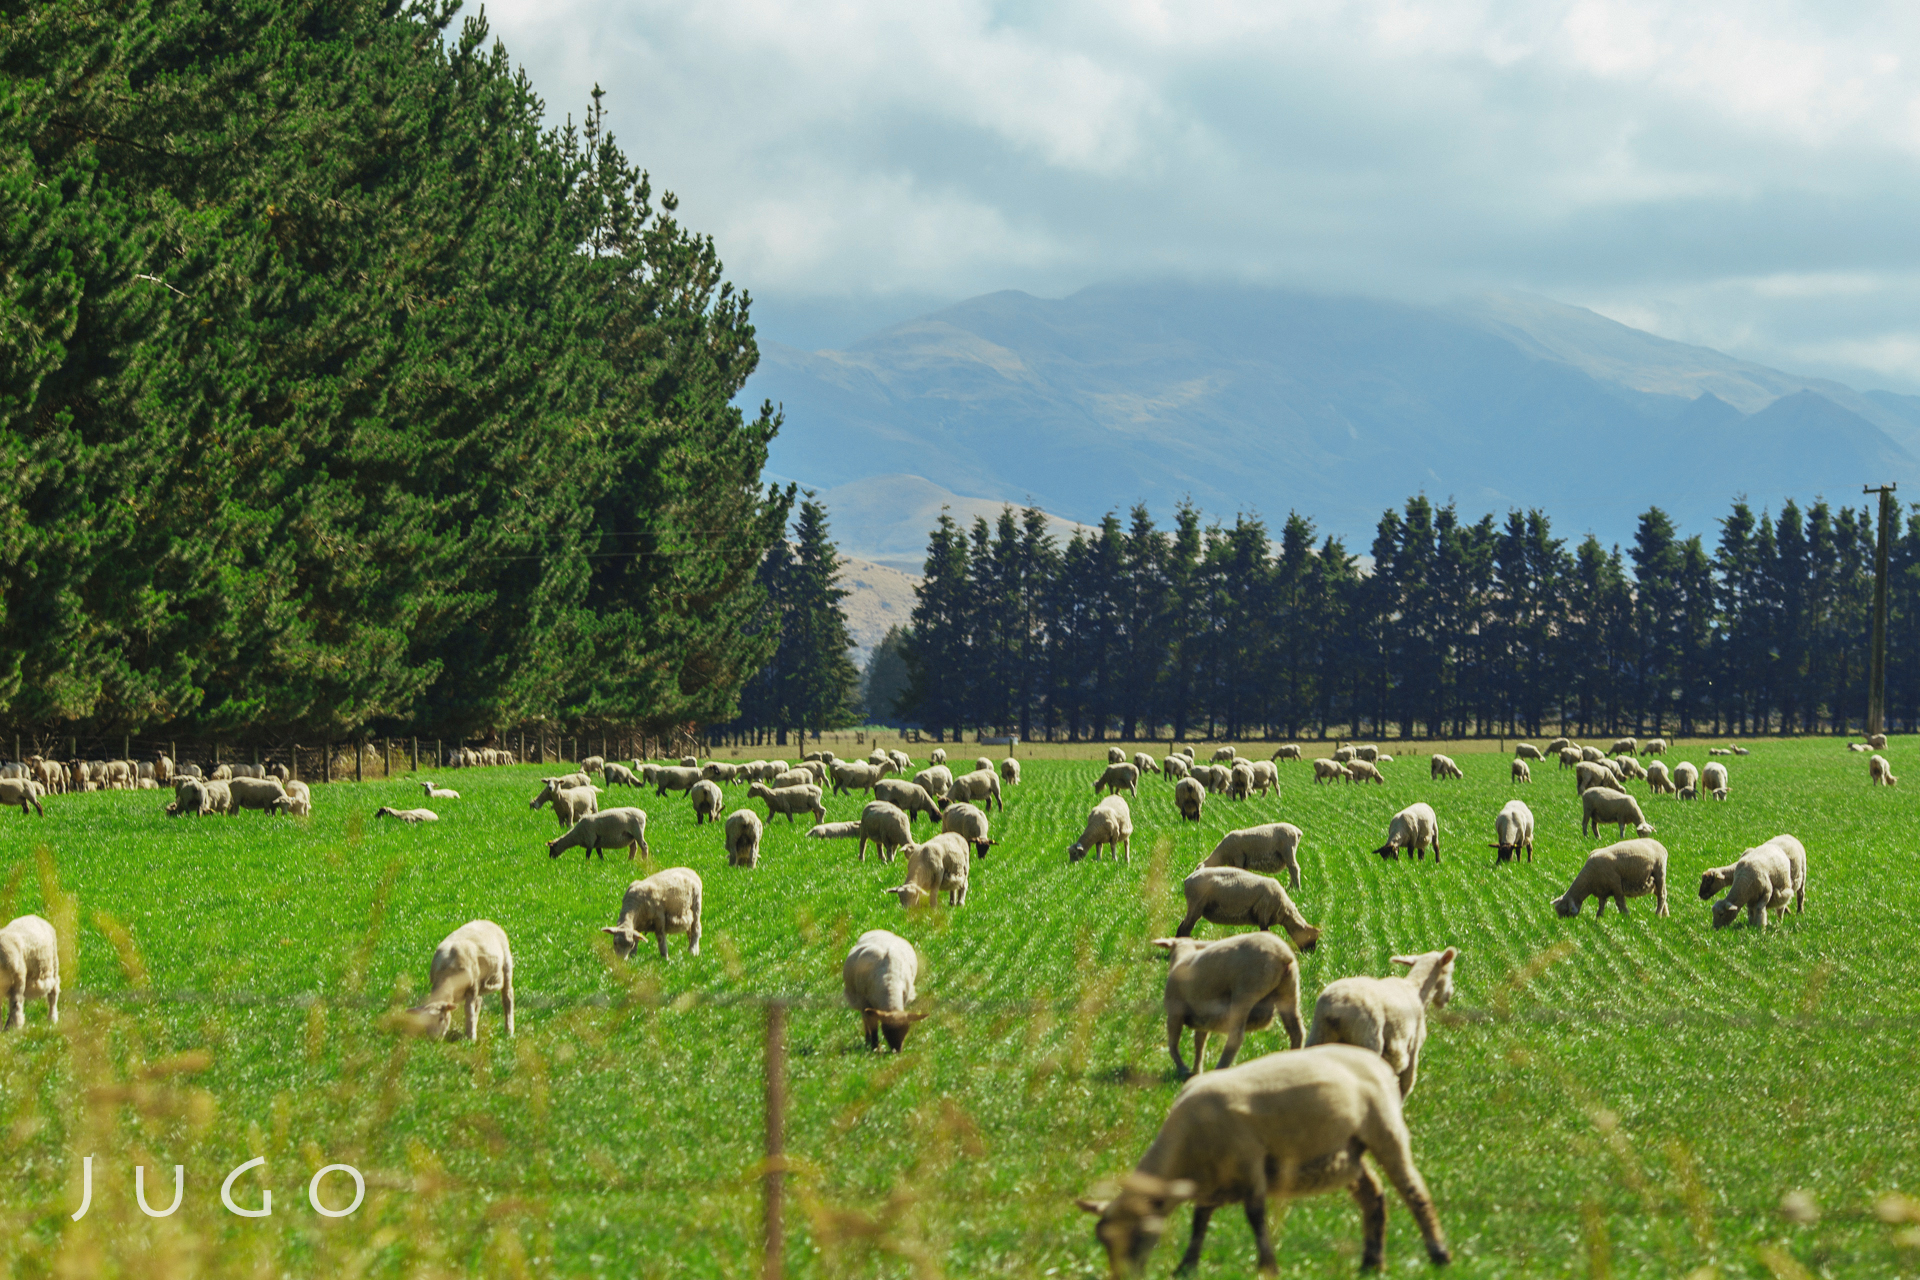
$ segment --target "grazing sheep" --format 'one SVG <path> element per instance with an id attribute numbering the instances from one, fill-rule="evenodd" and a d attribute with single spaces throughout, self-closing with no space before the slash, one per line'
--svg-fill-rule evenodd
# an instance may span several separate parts
<path id="1" fill-rule="evenodd" d="M 311 800 L 309 795 L 288 793 L 270 803 L 268 812 L 273 814 L 306 817 L 311 815 Z M 174 806 L 169 805 L 167 811 L 173 816 Z"/>
<path id="2" fill-rule="evenodd" d="M 1698 787 L 1699 770 L 1690 762 L 1682 761 L 1673 766 L 1673 782 L 1677 792 L 1684 798 L 1693 798 L 1689 793 Z"/>
<path id="3" fill-rule="evenodd" d="M 730 866 L 757 868 L 764 828 L 760 817 L 749 809 L 741 808 L 728 815 L 724 825 L 724 844 Z"/>
<path id="4" fill-rule="evenodd" d="M 819 786 L 824 789 L 828 784 L 828 765 L 817 758 L 801 761 L 794 766 L 794 770 L 806 772 L 809 776 L 811 785 Z"/>
<path id="5" fill-rule="evenodd" d="M 765 780 L 774 789 L 795 786 L 819 786 L 818 775 L 808 769 L 798 768 L 783 771 Z"/>
<path id="6" fill-rule="evenodd" d="M 1107 750 L 1107 764 L 1119 764 L 1126 762 L 1126 755 L 1123 749 L 1117 746 L 1110 746 Z"/>
<path id="7" fill-rule="evenodd" d="M 1230 770 L 1225 765 L 1191 765 L 1188 774 L 1203 784 L 1210 793 L 1224 793 L 1230 780 Z"/>
<path id="8" fill-rule="evenodd" d="M 999 771 L 1002 778 L 1009 785 L 1018 785 L 1021 777 L 1021 766 L 1020 761 L 1012 757 L 1007 757 L 1000 762 Z"/>
<path id="9" fill-rule="evenodd" d="M 606 763 L 604 757 L 597 755 L 590 755 L 581 762 L 582 771 L 590 774 L 601 771 Z"/>
<path id="10" fill-rule="evenodd" d="M 1315 758 L 1314 763 L 1315 774 L 1314 783 L 1330 782 L 1347 776 L 1346 766 L 1341 762 L 1327 758 Z"/>
<path id="11" fill-rule="evenodd" d="M 701 925 L 702 882 L 698 874 L 690 868 L 672 868 L 630 883 L 625 892 L 616 925 L 601 928 L 612 937 L 615 955 L 624 960 L 634 956 L 641 938 L 650 933 L 655 936 L 662 960 L 668 960 L 667 936 L 673 933 L 686 933 L 689 938 L 689 954 L 698 956 Z"/>
<path id="12" fill-rule="evenodd" d="M 17 805 L 25 816 L 29 813 L 45 816 L 38 797 L 39 784 L 31 779 L 21 778 L 0 779 L 0 806 L 12 807 Z"/>
<path id="13" fill-rule="evenodd" d="M 668 791 L 688 792 L 702 779 L 700 769 L 686 766 L 672 767 L 659 767 L 654 778 L 657 796 L 665 796 Z"/>
<path id="14" fill-rule="evenodd" d="M 1253 774 L 1249 763 L 1243 760 L 1238 760 L 1231 766 L 1226 792 L 1228 799 L 1236 801 L 1244 801 L 1250 797 L 1253 785 Z"/>
<path id="15" fill-rule="evenodd" d="M 389 807 L 382 807 L 376 810 L 374 818 L 392 817 L 408 825 L 437 822 L 440 817 L 433 811 L 425 808 L 407 809 L 396 809 Z"/>
<path id="16" fill-rule="evenodd" d="M 1142 752 L 1136 752 L 1130 760 L 1142 777 L 1150 774 L 1158 775 L 1160 771 L 1158 763 L 1150 753 Z"/>
<path id="17" fill-rule="evenodd" d="M 1566 736 L 1554 738 L 1545 748 L 1545 752 L 1550 755 L 1568 748 L 1574 745 Z"/>
<path id="18" fill-rule="evenodd" d="M 1699 897 L 1706 902 L 1725 889 L 1728 896 L 1713 905 L 1712 920 L 1715 930 L 1733 923 L 1744 907 L 1750 927 L 1765 928 L 1770 907 L 1776 915 L 1783 915 L 1795 899 L 1794 869 L 1785 849 L 1772 841 L 1745 851 L 1736 863 L 1703 872 L 1699 890 Z"/>
<path id="19" fill-rule="evenodd" d="M 923 903 L 938 906 L 940 892 L 947 893 L 949 907 L 963 906 L 967 897 L 970 846 L 964 837 L 954 833 L 943 832 L 924 843 L 907 847 L 907 879 L 902 885 L 881 891 L 897 896 L 903 909 L 910 909 Z"/>
<path id="20" fill-rule="evenodd" d="M 1615 788 L 1620 779 L 1603 763 L 1583 762 L 1576 766 L 1575 777 L 1577 795 L 1593 788 Z"/>
<path id="21" fill-rule="evenodd" d="M 1653 893 L 1656 897 L 1656 917 L 1669 916 L 1667 893 L 1667 850 L 1659 841 L 1647 838 L 1635 838 L 1622 841 L 1591 853 L 1565 893 L 1551 900 L 1558 915 L 1569 918 L 1577 917 L 1584 902 L 1589 896 L 1598 898 L 1596 918 L 1603 915 L 1608 901 L 1613 900 L 1622 916 L 1627 914 L 1626 899 Z"/>
<path id="22" fill-rule="evenodd" d="M 1869 758 L 1869 785 L 1882 785 L 1891 786 L 1897 784 L 1897 777 L 1892 774 L 1890 764 L 1884 757 L 1876 753 Z M 0 790 L 0 799 L 4 798 L 5 792 Z"/>
<path id="23" fill-rule="evenodd" d="M 1515 750 L 1515 759 L 1532 761 L 1544 759 L 1540 749 L 1526 743 L 1517 743 Z"/>
<path id="24" fill-rule="evenodd" d="M 1563 748 L 1558 754 L 1562 770 L 1575 767 L 1584 761 L 1584 756 L 1578 748 Z"/>
<path id="25" fill-rule="evenodd" d="M 284 786 L 276 779 L 246 777 L 232 779 L 225 784 L 232 799 L 232 807 L 227 811 L 235 816 L 242 809 L 268 812 L 275 801 L 286 794 Z"/>
<path id="26" fill-rule="evenodd" d="M 607 787 L 620 786 L 639 788 L 642 784 L 641 778 L 625 765 L 615 762 L 608 762 L 603 766 L 602 773 Z"/>
<path id="27" fill-rule="evenodd" d="M 1205 788 L 1196 780 L 1190 777 L 1182 777 L 1176 782 L 1173 795 L 1175 805 L 1182 818 L 1196 822 L 1200 821 L 1206 795 Z"/>
<path id="28" fill-rule="evenodd" d="M 1511 763 L 1510 769 L 1511 781 L 1521 783 L 1531 784 L 1530 768 L 1526 760 L 1516 757 Z"/>
<path id="29" fill-rule="evenodd" d="M 971 844 L 979 857 L 985 858 L 992 846 L 988 816 L 971 804 L 961 802 L 950 806 L 941 818 L 941 829 L 943 833 L 959 834 Z"/>
<path id="30" fill-rule="evenodd" d="M 1125 763 L 1113 763 L 1108 765 L 1093 785 L 1093 791 L 1097 794 L 1104 791 L 1114 795 L 1123 789 L 1137 798 L 1140 772 L 1136 766 Z"/>
<path id="31" fill-rule="evenodd" d="M 679 767 L 684 768 L 695 769 L 699 769 L 699 760 L 697 756 L 690 755 L 679 758 Z"/>
<path id="32" fill-rule="evenodd" d="M 1608 762 L 1614 769 L 1616 773 L 1624 779 L 1645 780 L 1647 776 L 1647 770 L 1641 766 L 1636 758 L 1631 756 L 1623 756 L 1612 760 Z"/>
<path id="33" fill-rule="evenodd" d="M 1068 850 L 1069 863 L 1076 863 L 1087 856 L 1090 850 L 1096 859 L 1100 856 L 1100 847 L 1107 846 L 1117 858 L 1124 848 L 1126 862 L 1130 865 L 1130 838 L 1133 828 L 1129 808 L 1124 798 L 1114 794 L 1101 800 L 1092 810 L 1081 836 Z"/>
<path id="34" fill-rule="evenodd" d="M 1332 757 L 1335 761 L 1344 764 L 1355 758 L 1355 749 L 1349 745 L 1341 745 L 1336 747 Z"/>
<path id="35" fill-rule="evenodd" d="M 470 921 L 446 937 L 433 952 L 430 971 L 430 990 L 424 1001 L 409 1011 L 422 1019 L 425 1033 L 436 1038 L 449 1037 L 452 1011 L 457 1005 L 465 1004 L 465 1039 L 479 1040 L 481 999 L 485 992 L 500 991 L 506 1035 L 514 1036 L 513 958 L 505 930 L 490 920 Z"/>
<path id="36" fill-rule="evenodd" d="M 1521 847 L 1525 847 L 1528 862 L 1532 863 L 1535 826 L 1533 815 L 1527 805 L 1517 799 L 1508 802 L 1495 817 L 1497 842 L 1489 846 L 1497 851 L 1496 865 L 1518 860 Z"/>
<path id="37" fill-rule="evenodd" d="M 1305 1037 L 1299 1010 L 1299 964 L 1287 942 L 1273 933 L 1262 931 L 1205 941 L 1186 937 L 1156 939 L 1152 945 L 1167 950 L 1170 964 L 1162 1003 L 1166 1014 L 1169 1052 L 1182 1075 L 1190 1074 L 1181 1056 L 1181 1041 L 1186 1027 L 1194 1029 L 1194 1073 L 1200 1072 L 1205 1040 L 1210 1033 L 1223 1033 L 1227 1042 L 1215 1069 L 1230 1067 L 1248 1030 L 1260 1031 L 1280 1019 L 1292 1048 L 1299 1049 Z"/>
<path id="38" fill-rule="evenodd" d="M 1461 770 L 1449 756 L 1435 753 L 1430 759 L 1430 779 L 1460 779 L 1463 775 Z"/>
<path id="39" fill-rule="evenodd" d="M 1397 1075 L 1402 1099 L 1410 1096 L 1416 1082 L 1420 1050 L 1427 1035 L 1427 1007 L 1442 1008 L 1451 1000 L 1456 947 L 1441 951 L 1391 957 L 1392 963 L 1409 967 L 1408 975 L 1379 978 L 1361 976 L 1339 979 L 1325 986 L 1317 1001 L 1306 1045 L 1347 1044 L 1377 1053 Z"/>
<path id="40" fill-rule="evenodd" d="M 976 758 L 974 765 L 974 772 L 993 772 L 995 768 L 995 762 L 989 757 L 983 755 Z"/>
<path id="41" fill-rule="evenodd" d="M 437 787 L 432 781 L 424 781 L 419 785 L 422 785 L 427 799 L 460 799 L 459 793 L 455 790 Z"/>
<path id="42" fill-rule="evenodd" d="M 885 756 L 892 764 L 896 773 L 901 776 L 908 774 L 913 768 L 913 763 L 910 757 L 905 753 L 896 749 L 888 749 Z"/>
<path id="43" fill-rule="evenodd" d="M 1295 762 L 1303 759 L 1303 753 L 1300 744 L 1293 743 L 1279 745 L 1270 759 L 1275 762 Z"/>
<path id="44" fill-rule="evenodd" d="M 173 817 L 188 815 L 198 817 L 210 811 L 210 800 L 205 783 L 200 779 L 185 775 L 178 775 L 174 780 L 175 801 L 164 809 L 167 815 Z"/>
<path id="45" fill-rule="evenodd" d="M 893 771 L 894 767 L 891 761 L 878 764 L 856 761 L 835 761 L 831 766 L 833 793 L 837 795 L 852 791 L 871 791 L 873 784 Z"/>
<path id="46" fill-rule="evenodd" d="M 914 1023 L 927 1018 L 927 1013 L 908 1013 L 908 1007 L 915 999 L 919 957 L 911 943 L 890 931 L 876 929 L 862 933 L 843 963 L 843 994 L 848 1005 L 861 1015 L 866 1047 L 876 1051 L 883 1033 L 890 1050 L 899 1053 Z"/>
<path id="47" fill-rule="evenodd" d="M 1141 1270 L 1179 1202 L 1194 1203 L 1192 1235 L 1175 1275 L 1194 1271 L 1215 1208 L 1242 1203 L 1254 1237 L 1260 1274 L 1278 1270 L 1266 1210 L 1270 1196 L 1284 1201 L 1347 1187 L 1360 1208 L 1363 1222 L 1362 1271 L 1378 1271 L 1382 1267 L 1387 1214 L 1379 1179 L 1361 1158 L 1369 1152 L 1413 1214 L 1435 1266 L 1451 1259 L 1429 1190 L 1413 1162 L 1408 1131 L 1392 1071 L 1380 1055 L 1348 1045 L 1327 1045 L 1310 1052 L 1273 1054 L 1192 1080 L 1177 1095 L 1165 1123 L 1118 1195 L 1109 1200 L 1079 1199 L 1078 1206 L 1098 1217 L 1095 1234 L 1108 1253 L 1111 1274 L 1118 1278 Z"/>
<path id="48" fill-rule="evenodd" d="M 975 803 L 988 810 L 997 807 L 1004 810 L 999 777 L 991 769 L 975 771 L 954 779 L 947 792 L 948 801 Z"/>
<path id="49" fill-rule="evenodd" d="M 943 765 L 947 758 L 947 754 L 944 748 L 935 748 L 930 754 L 930 765 Z"/>
<path id="50" fill-rule="evenodd" d="M 1416 802 L 1397 813 L 1391 820 L 1387 842 L 1375 851 L 1378 855 L 1391 860 L 1398 860 L 1402 849 L 1423 860 L 1426 849 L 1431 845 L 1437 866 L 1442 858 L 1439 843 L 1437 817 L 1432 807 L 1423 802 Z"/>
<path id="51" fill-rule="evenodd" d="M 731 762 L 709 761 L 702 770 L 703 779 L 721 784 L 730 784 L 739 780 L 743 771 L 742 766 Z"/>
<path id="52" fill-rule="evenodd" d="M 40 916 L 26 915 L 15 918 L 0 933 L 0 990 L 4 991 L 8 1009 L 5 1028 L 11 1030 L 25 1027 L 25 1000 L 46 997 L 50 1024 L 57 1024 L 60 985 L 57 935 L 52 925 Z"/>
<path id="53" fill-rule="evenodd" d="M 866 847 L 870 840 L 875 843 L 878 856 L 882 862 L 892 862 L 898 849 L 912 845 L 911 821 L 908 815 L 898 807 L 885 801 L 876 800 L 867 803 L 859 821 L 816 825 L 808 833 L 809 838 L 828 839 L 858 838 L 858 859 L 864 863 Z"/>
<path id="54" fill-rule="evenodd" d="M 753 783 L 748 788 L 748 797 L 760 799 L 768 806 L 768 823 L 776 813 L 785 813 L 791 825 L 795 813 L 809 813 L 818 821 L 824 821 L 826 816 L 821 787 L 805 785 L 771 788 L 762 783 Z"/>
<path id="55" fill-rule="evenodd" d="M 1726 766 L 1717 762 L 1709 762 L 1701 772 L 1701 789 L 1710 794 L 1717 800 L 1725 800 L 1728 792 L 1728 776 Z"/>
<path id="56" fill-rule="evenodd" d="M 1271 761 L 1256 761 L 1251 764 L 1252 789 L 1264 799 L 1271 794 L 1274 798 L 1278 798 L 1278 769 Z"/>
<path id="57" fill-rule="evenodd" d="M 1233 745 L 1218 747 L 1212 754 L 1210 763 L 1230 765 L 1235 759 L 1237 755 L 1237 750 Z"/>
<path id="58" fill-rule="evenodd" d="M 1363 783 L 1370 781 L 1384 786 L 1384 777 L 1374 762 L 1356 759 L 1347 763 L 1344 768 L 1346 781 L 1350 783 L 1358 782 Z"/>
<path id="59" fill-rule="evenodd" d="M 560 791 L 592 786 L 590 781 L 585 774 L 573 774 L 559 777 L 542 778 L 543 788 L 529 803 L 530 810 L 535 810 L 553 801 Z"/>
<path id="60" fill-rule="evenodd" d="M 1579 748 L 1582 760 L 1592 763 L 1598 763 L 1606 759 L 1606 754 L 1595 747 L 1588 745 Z"/>
<path id="61" fill-rule="evenodd" d="M 1377 760 L 1380 753 L 1376 744 L 1361 744 L 1354 747 L 1354 759 L 1363 761 L 1372 762 Z"/>
<path id="62" fill-rule="evenodd" d="M 630 861 L 638 854 L 651 857 L 645 837 L 647 814 L 639 808 L 622 807 L 598 811 L 580 818 L 564 834 L 546 844 L 550 858 L 557 858 L 562 852 L 575 847 L 583 848 L 583 857 L 591 857 L 597 852 L 603 861 L 605 848 L 627 847 Z"/>
<path id="63" fill-rule="evenodd" d="M 1667 767 L 1663 761 L 1654 760 L 1646 768 L 1646 778 L 1651 794 L 1672 794 L 1676 789 Z"/>
<path id="64" fill-rule="evenodd" d="M 1633 825 L 1638 835 L 1644 837 L 1654 834 L 1655 828 L 1646 821 L 1636 801 L 1626 793 L 1607 787 L 1595 787 L 1581 793 L 1582 820 L 1582 835 L 1591 833 L 1597 836 L 1601 825 L 1607 822 L 1616 823 L 1616 835 L 1623 835 L 1626 825 Z"/>
<path id="65" fill-rule="evenodd" d="M 1652 738 L 1640 747 L 1639 754 L 1646 755 L 1662 755 L 1667 751 L 1669 744 L 1665 738 Z"/>
<path id="66" fill-rule="evenodd" d="M 1887 737 L 1883 732 L 1868 736 L 1867 743 L 1870 748 L 1877 751 L 1885 750 L 1887 746 Z"/>
<path id="67" fill-rule="evenodd" d="M 1321 930 L 1308 924 L 1277 879 L 1229 866 L 1201 866 L 1182 881 L 1188 911 L 1176 931 L 1177 937 L 1190 937 L 1197 922 L 1202 919 L 1221 925 L 1251 925 L 1268 932 L 1277 924 L 1286 932 L 1293 945 L 1305 953 L 1316 949 Z"/>
<path id="68" fill-rule="evenodd" d="M 1277 822 L 1231 831 L 1223 836 L 1201 866 L 1235 868 L 1264 873 L 1287 872 L 1290 886 L 1297 890 L 1302 885 L 1297 853 L 1303 838 L 1301 829 L 1289 823 Z"/>
<path id="69" fill-rule="evenodd" d="M 1183 779 L 1189 776 L 1190 766 L 1186 757 L 1175 754 L 1167 757 L 1162 761 L 1161 770 L 1163 776 L 1172 779 Z"/>
<path id="70" fill-rule="evenodd" d="M 930 819 L 938 823 L 942 815 L 942 807 L 922 786 L 904 779 L 888 778 L 876 783 L 872 792 L 874 799 L 889 802 L 912 817 L 923 813 Z"/>
<path id="71" fill-rule="evenodd" d="M 688 792 L 697 827 L 710 820 L 719 822 L 724 805 L 724 797 L 719 785 L 711 779 L 701 779 Z"/>
<path id="72" fill-rule="evenodd" d="M 953 783 L 954 775 L 945 765 L 936 764 L 914 775 L 912 781 L 921 787 L 937 801 L 944 801 Z"/>
<path id="73" fill-rule="evenodd" d="M 1635 737 L 1624 737 L 1616 740 L 1608 750 L 1606 754 L 1612 758 L 1624 754 L 1632 755 L 1637 753 L 1638 745 Z"/>

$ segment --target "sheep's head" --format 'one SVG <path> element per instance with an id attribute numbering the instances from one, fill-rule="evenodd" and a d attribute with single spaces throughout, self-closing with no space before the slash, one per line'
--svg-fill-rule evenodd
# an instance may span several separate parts
<path id="1" fill-rule="evenodd" d="M 1644 821 L 1636 825 L 1635 829 L 1637 835 L 1643 838 L 1650 837 L 1655 834 L 1655 827 L 1651 824 Z"/>
<path id="2" fill-rule="evenodd" d="M 1575 918 L 1579 913 L 1579 904 L 1568 894 L 1550 900 L 1557 914 L 1564 918 Z"/>
<path id="3" fill-rule="evenodd" d="M 1733 923 L 1741 909 L 1728 899 L 1721 899 L 1713 904 L 1711 911 L 1712 922 L 1715 929 L 1724 928 Z"/>
<path id="4" fill-rule="evenodd" d="M 1077 842 L 1067 850 L 1070 865 L 1076 863 L 1084 859 L 1087 855 L 1087 848 L 1083 843 Z"/>
<path id="5" fill-rule="evenodd" d="M 1457 948 L 1449 947 L 1442 951 L 1391 957 L 1391 963 L 1407 966 L 1410 970 L 1409 977 L 1420 986 L 1424 999 L 1435 1008 L 1444 1007 L 1452 997 L 1454 964 L 1458 954 Z"/>
<path id="6" fill-rule="evenodd" d="M 377 809 L 374 817 L 377 819 L 384 817 L 399 817 L 398 813 L 393 808 L 383 806 Z"/>
<path id="7" fill-rule="evenodd" d="M 876 1026 L 892 1052 L 899 1052 L 914 1023 L 926 1019 L 929 1015 L 923 1012 L 887 1011 L 866 1008 L 862 1012 L 870 1030 Z"/>
<path id="8" fill-rule="evenodd" d="M 1399 861 L 1398 843 L 1390 839 L 1389 842 L 1378 848 L 1374 852 L 1385 859 Z"/>
<path id="9" fill-rule="evenodd" d="M 1168 1216 L 1178 1204 L 1192 1197 L 1196 1189 L 1193 1183 L 1184 1179 L 1168 1181 L 1136 1171 L 1129 1175 L 1119 1195 L 1105 1201 L 1081 1197 L 1075 1204 L 1098 1217 L 1095 1234 L 1108 1253 L 1111 1277 L 1119 1278 L 1138 1274 L 1165 1231 Z"/>
<path id="10" fill-rule="evenodd" d="M 1709 900 L 1731 884 L 1734 869 L 1732 865 L 1708 870 L 1702 874 L 1698 892 L 1701 900 Z"/>
<path id="11" fill-rule="evenodd" d="M 1322 931 L 1318 926 L 1304 925 L 1290 926 L 1286 929 L 1290 939 L 1301 952 L 1311 953 L 1317 949 L 1317 943 Z"/>
<path id="12" fill-rule="evenodd" d="M 636 952 L 643 934 L 628 919 L 614 926 L 606 926 L 601 929 L 603 933 L 610 935 L 615 956 L 623 960 L 630 959 Z"/>
<path id="13" fill-rule="evenodd" d="M 933 900 L 934 895 L 916 883 L 910 881 L 898 887 L 882 889 L 882 892 L 897 897 L 903 909 L 909 909 L 929 903 Z"/>
<path id="14" fill-rule="evenodd" d="M 446 1000 L 436 1000 L 406 1010 L 413 1020 L 413 1028 L 417 1034 L 428 1038 L 441 1039 L 452 1038 L 452 1013 L 456 1003 Z"/>

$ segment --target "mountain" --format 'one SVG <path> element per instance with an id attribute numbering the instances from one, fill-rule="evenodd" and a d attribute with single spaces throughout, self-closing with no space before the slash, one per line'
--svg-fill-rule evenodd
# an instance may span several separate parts
<path id="1" fill-rule="evenodd" d="M 855 662 L 863 671 L 869 654 L 892 626 L 908 626 L 916 598 L 912 590 L 922 579 L 896 568 L 853 557 L 846 557 L 838 584 L 849 593 L 842 602 L 853 644 Z"/>
<path id="2" fill-rule="evenodd" d="M 915 474 L 895 474 L 870 476 L 820 491 L 818 496 L 829 512 L 830 532 L 843 553 L 917 577 L 923 570 L 929 530 L 935 525 L 943 506 L 960 525 L 970 528 L 977 517 L 994 523 L 1005 505 L 1027 506 L 1025 497 L 1006 499 L 962 496 Z M 1075 522 L 1049 515 L 1050 530 L 1064 541 L 1078 526 Z M 768 476 L 785 483 L 785 476 Z"/>
<path id="3" fill-rule="evenodd" d="M 873 559 L 883 543 L 909 561 L 923 545 L 934 490 L 995 511 L 1001 502 L 1036 503 L 1066 521 L 1091 522 L 1144 499 L 1164 524 L 1184 496 L 1217 518 L 1254 510 L 1276 524 L 1291 508 L 1364 551 L 1382 510 L 1417 492 L 1458 501 L 1465 516 L 1541 506 L 1563 534 L 1626 541 L 1639 511 L 1657 502 L 1686 530 L 1711 534 L 1735 494 L 1776 509 L 1785 496 L 1855 502 L 1862 482 L 1920 482 L 1920 403 L 1804 379 L 1661 338 L 1549 300 L 1507 294 L 1437 308 L 1253 287 L 1107 284 L 1054 300 L 1009 291 L 982 296 L 888 328 L 844 350 L 805 352 L 769 343 L 743 401 L 777 400 L 787 413 L 769 468 L 824 488 L 841 538 L 850 521 L 872 530 Z"/>

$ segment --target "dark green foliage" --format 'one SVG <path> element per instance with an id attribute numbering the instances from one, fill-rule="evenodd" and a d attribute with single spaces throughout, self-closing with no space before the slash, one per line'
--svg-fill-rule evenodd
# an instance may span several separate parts
<path id="1" fill-rule="evenodd" d="M 867 723 L 882 724 L 899 721 L 898 704 L 908 689 L 910 678 L 904 655 L 910 636 L 901 627 L 890 628 L 870 655 L 863 677 L 862 691 Z"/>
<path id="2" fill-rule="evenodd" d="M 775 731 L 783 744 L 788 730 L 818 732 L 857 723 L 862 709 L 861 677 L 850 656 L 852 644 L 842 602 L 849 593 L 838 585 L 841 561 L 829 535 L 826 513 L 810 491 L 801 502 L 791 541 L 778 544 L 760 563 L 759 578 L 767 602 L 753 642 L 777 636 L 768 663 L 753 675 L 743 697 L 741 714 L 728 729 Z"/>

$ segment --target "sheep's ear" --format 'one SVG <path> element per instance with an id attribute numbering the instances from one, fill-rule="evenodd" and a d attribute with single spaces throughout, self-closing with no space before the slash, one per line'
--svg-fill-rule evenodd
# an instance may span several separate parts
<path id="1" fill-rule="evenodd" d="M 1457 958 L 1459 952 L 1457 947 L 1449 946 L 1442 953 L 1438 962 L 1439 966 L 1444 967 L 1452 965 Z"/>
<path id="2" fill-rule="evenodd" d="M 1170 952 L 1177 944 L 1181 940 L 1174 938 L 1160 938 L 1152 940 L 1152 946 L 1166 950 Z"/>
<path id="3" fill-rule="evenodd" d="M 913 1012 L 905 1015 L 908 1022 L 918 1022 L 928 1019 L 931 1015 L 926 1012 Z"/>
<path id="4" fill-rule="evenodd" d="M 1110 1201 L 1102 1201 L 1087 1197 L 1077 1197 L 1074 1202 L 1079 1208 L 1086 1212 L 1097 1215 L 1103 1215 Z"/>
<path id="5" fill-rule="evenodd" d="M 1402 965 L 1410 967 L 1417 963 L 1422 957 L 1410 955 L 1400 955 L 1390 957 L 1390 962 L 1396 964 Z"/>

